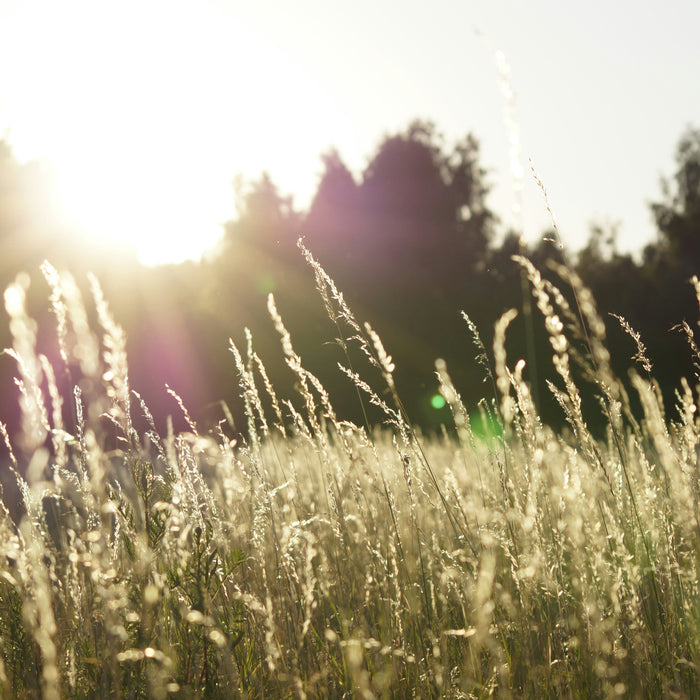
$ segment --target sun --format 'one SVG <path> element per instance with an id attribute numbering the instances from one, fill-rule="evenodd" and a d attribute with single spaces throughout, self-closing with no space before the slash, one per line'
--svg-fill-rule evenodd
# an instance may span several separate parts
<path id="1" fill-rule="evenodd" d="M 71 0 L 62 3 L 33 1 L 18 4 L 12 17 L 14 41 L 0 50 L 0 61 L 10 55 L 17 72 L 2 81 L 1 118 L 9 123 L 11 142 L 18 152 L 50 161 L 63 211 L 86 234 L 135 246 L 143 263 L 159 264 L 197 258 L 221 236 L 223 222 L 234 216 L 233 178 L 240 173 L 253 178 L 268 169 L 279 183 L 304 197 L 315 175 L 312 161 L 345 127 L 340 109 L 298 64 L 235 17 L 211 2 L 141 2 L 101 3 Z"/>

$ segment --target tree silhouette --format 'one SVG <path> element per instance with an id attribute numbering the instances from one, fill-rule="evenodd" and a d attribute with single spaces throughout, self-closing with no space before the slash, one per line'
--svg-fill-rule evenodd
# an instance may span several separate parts
<path id="1" fill-rule="evenodd" d="M 477 298 L 484 300 L 486 265 L 495 219 L 485 203 L 488 190 L 484 171 L 480 166 L 478 142 L 471 134 L 449 149 L 432 123 L 416 121 L 400 132 L 383 138 L 357 183 L 336 152 L 324 157 L 324 174 L 303 227 L 308 243 L 354 307 L 377 328 L 397 359 L 398 373 L 406 378 L 406 400 L 416 414 L 431 422 L 435 410 L 427 408 L 434 383 L 432 372 L 435 357 L 442 356 L 453 363 L 457 377 L 473 383 L 474 372 L 459 373 L 465 353 L 470 351 L 470 339 L 459 312 Z M 486 305 L 482 303 L 475 316 L 481 317 Z"/>
<path id="2" fill-rule="evenodd" d="M 661 245 L 658 252 L 668 257 L 668 264 L 693 274 L 700 270 L 700 129 L 688 128 L 679 141 L 676 152 L 677 169 L 672 184 L 667 181 L 662 182 L 664 201 L 652 204 L 652 210 L 661 238 Z"/>
<path id="3" fill-rule="evenodd" d="M 359 236 L 362 228 L 360 211 L 361 207 L 360 190 L 353 176 L 335 149 L 321 156 L 324 169 L 315 194 L 303 224 L 303 232 L 316 255 L 327 261 L 336 261 L 341 268 L 358 268 L 360 245 L 352 245 L 353 236 Z"/>
<path id="4" fill-rule="evenodd" d="M 371 321 L 397 362 L 396 374 L 408 412 L 426 426 L 446 416 L 437 414 L 428 401 L 435 392 L 434 359 L 443 356 L 458 387 L 467 396 L 483 396 L 469 333 L 459 314 L 464 309 L 475 322 L 489 346 L 493 321 L 506 309 L 523 304 L 519 268 L 510 258 L 522 250 L 515 234 L 494 241 L 497 220 L 487 204 L 488 187 L 477 140 L 471 135 L 448 145 L 432 123 L 418 121 L 382 139 L 361 173 L 353 175 L 336 150 L 322 156 L 322 173 L 308 213 L 299 212 L 265 172 L 256 180 L 236 183 L 236 218 L 227 222 L 219 256 L 200 263 L 155 270 L 139 270 L 134 261 L 71 231 L 56 213 L 47 172 L 38 164 L 18 164 L 7 144 L 0 142 L 0 241 L 3 246 L 0 279 L 6 285 L 20 268 L 36 272 L 44 257 L 79 274 L 86 266 L 97 272 L 118 317 L 125 325 L 133 355 L 132 371 L 135 384 L 157 404 L 162 395 L 165 371 L 195 413 L 236 391 L 227 344 L 230 335 L 244 348 L 243 328 L 248 325 L 275 381 L 289 379 L 288 369 L 279 358 L 279 340 L 267 316 L 265 297 L 272 291 L 294 339 L 297 350 L 333 393 L 340 412 L 357 421 L 356 398 L 336 369 L 339 348 L 331 342 L 336 333 L 314 288 L 313 276 L 295 246 L 300 235 L 335 281 L 360 319 Z M 676 387 L 680 374 L 691 374 L 684 338 L 668 329 L 685 319 L 693 327 L 698 315 L 697 301 L 687 278 L 700 272 L 700 129 L 688 129 L 678 142 L 675 176 L 665 182 L 660 199 L 650 206 L 658 227 L 658 240 L 646 248 L 641 263 L 614 248 L 614 228 L 596 227 L 577 259 L 576 268 L 592 290 L 608 327 L 608 338 L 616 368 L 624 378 L 634 347 L 609 313 L 621 314 L 642 336 L 663 388 Z M 510 326 L 509 357 L 527 359 L 522 315 Z M 546 262 L 560 252 L 546 241 L 527 252 L 544 275 L 555 279 Z M 540 327 L 536 339 L 536 357 L 552 355 L 546 336 Z M 39 284 L 33 290 L 46 309 L 44 290 Z M 161 412 L 174 410 L 166 396 Z M 0 373 L 8 374 L 9 361 L 6 357 Z M 195 363 L 207 367 L 201 372 L 194 371 Z M 193 366 L 189 378 L 181 368 Z M 545 414 L 556 422 L 558 414 Z"/>
<path id="5" fill-rule="evenodd" d="M 338 234 L 343 228 L 342 222 L 353 216 L 359 203 L 358 187 L 352 174 L 342 160 L 337 150 L 332 150 L 321 156 L 324 167 L 324 171 L 305 220 L 305 225 L 314 230 L 323 231 L 323 236 L 327 238 Z"/>
<path id="6" fill-rule="evenodd" d="M 240 239 L 250 242 L 254 242 L 256 246 L 272 249 L 282 246 L 285 250 L 295 243 L 300 219 L 293 207 L 292 197 L 283 197 L 267 172 L 264 172 L 259 179 L 251 182 L 245 182 L 239 179 L 236 184 L 236 207 L 239 215 L 235 220 L 228 222 L 225 227 L 225 233 L 229 243 L 235 243 Z"/>
<path id="7" fill-rule="evenodd" d="M 434 125 L 428 122 L 415 121 L 404 131 L 384 138 L 362 174 L 358 185 L 336 152 L 324 157 L 325 170 L 303 228 L 310 244 L 327 263 L 331 272 L 355 280 L 381 282 L 385 288 L 410 282 L 411 288 L 422 285 L 423 292 L 444 287 L 445 282 L 456 277 L 446 266 L 458 268 L 462 278 L 465 271 L 483 265 L 495 218 L 484 204 L 487 191 L 484 181 L 484 171 L 478 165 L 478 144 L 474 136 L 467 136 L 449 152 Z"/>
<path id="8" fill-rule="evenodd" d="M 641 262 L 637 263 L 631 255 L 619 253 L 606 239 L 615 235 L 599 226 L 593 229 L 588 244 L 579 254 L 577 269 L 592 291 L 608 328 L 608 346 L 618 375 L 625 379 L 636 349 L 633 342 L 610 314 L 622 316 L 641 337 L 653 366 L 653 376 L 660 385 L 669 410 L 673 409 L 674 393 L 682 376 L 690 377 L 693 373 L 690 352 L 685 338 L 674 330 L 684 320 L 692 330 L 698 318 L 698 304 L 689 280 L 692 275 L 700 273 L 700 130 L 689 128 L 680 138 L 676 151 L 676 171 L 672 179 L 662 181 L 662 198 L 649 206 L 657 227 L 657 240 L 644 248 Z"/>

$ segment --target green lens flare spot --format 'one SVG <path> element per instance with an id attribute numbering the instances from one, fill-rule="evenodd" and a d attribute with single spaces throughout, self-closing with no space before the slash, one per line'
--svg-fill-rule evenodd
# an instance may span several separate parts
<path id="1" fill-rule="evenodd" d="M 484 413 L 476 413 L 471 415 L 470 419 L 472 430 L 475 436 L 487 442 L 497 437 L 501 436 L 502 432 L 501 428 L 497 421 L 491 416 Z"/>
<path id="2" fill-rule="evenodd" d="M 434 409 L 439 410 L 445 407 L 446 402 L 443 396 L 439 394 L 436 394 L 431 397 L 430 401 L 431 405 Z"/>

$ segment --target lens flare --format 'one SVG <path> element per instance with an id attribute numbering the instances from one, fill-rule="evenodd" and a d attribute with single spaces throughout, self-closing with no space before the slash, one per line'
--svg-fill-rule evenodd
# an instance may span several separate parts
<path id="1" fill-rule="evenodd" d="M 446 402 L 443 396 L 439 394 L 436 394 L 431 397 L 430 401 L 431 405 L 434 409 L 439 410 L 445 407 Z"/>

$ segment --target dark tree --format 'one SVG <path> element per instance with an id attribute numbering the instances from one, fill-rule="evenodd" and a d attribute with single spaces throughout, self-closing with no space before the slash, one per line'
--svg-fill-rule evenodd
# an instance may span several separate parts
<path id="1" fill-rule="evenodd" d="M 308 213 L 303 224 L 303 234 L 316 255 L 326 261 L 337 261 L 340 268 L 357 268 L 360 257 L 358 245 L 353 245 L 353 239 L 360 236 L 362 228 L 360 190 L 352 174 L 342 160 L 338 152 L 333 150 L 322 156 L 324 169 Z"/>
<path id="2" fill-rule="evenodd" d="M 426 295 L 437 293 L 460 293 L 467 273 L 483 266 L 495 219 L 485 204 L 484 170 L 478 165 L 478 142 L 469 135 L 449 151 L 432 123 L 416 121 L 401 133 L 385 137 L 366 167 L 358 185 L 335 151 L 324 157 L 324 172 L 303 229 L 311 246 L 339 279 L 362 284 L 380 283 L 388 293 L 405 285 Z"/>
<path id="3" fill-rule="evenodd" d="M 332 150 L 322 156 L 324 170 L 306 218 L 305 225 L 311 229 L 323 232 L 324 236 L 336 235 L 343 230 L 343 222 L 356 213 L 356 209 L 359 204 L 358 187 L 352 174 L 342 160 L 340 155 L 336 150 Z"/>
<path id="4" fill-rule="evenodd" d="M 496 219 L 485 203 L 489 188 L 485 185 L 486 171 L 479 164 L 479 145 L 477 139 L 471 133 L 459 142 L 445 160 L 444 169 L 451 200 L 451 209 L 454 213 L 455 232 L 464 256 L 471 266 L 481 266 L 487 258 L 488 249 L 493 237 L 493 229 Z"/>
<path id="5" fill-rule="evenodd" d="M 295 243 L 300 217 L 294 210 L 292 198 L 282 196 L 268 173 L 263 173 L 257 181 L 246 183 L 239 179 L 236 184 L 236 206 L 238 213 L 238 218 L 227 223 L 225 229 L 228 243 L 234 245 L 240 240 L 252 242 L 259 247 L 278 248 L 282 245 L 285 249 L 291 244 Z"/>
<path id="6" fill-rule="evenodd" d="M 641 262 L 637 263 L 630 255 L 619 254 L 614 245 L 614 232 L 598 227 L 593 229 L 589 242 L 579 255 L 577 269 L 593 292 L 608 329 L 608 346 L 618 375 L 626 380 L 631 357 L 636 354 L 636 345 L 610 314 L 622 316 L 641 337 L 653 366 L 653 374 L 667 400 L 667 409 L 672 410 L 673 394 L 682 376 L 692 377 L 693 371 L 690 352 L 684 337 L 677 331 L 679 322 L 687 321 L 689 329 L 695 328 L 699 313 L 697 301 L 689 280 L 692 275 L 700 273 L 700 130 L 690 128 L 681 136 L 676 153 L 677 169 L 672 179 L 662 181 L 662 198 L 650 206 L 658 231 L 657 240 L 644 249 Z M 636 370 L 643 373 L 643 368 L 637 364 Z"/>
<path id="7" fill-rule="evenodd" d="M 464 271 L 478 266 L 484 259 L 493 219 L 484 204 L 486 188 L 483 182 L 484 171 L 478 166 L 478 143 L 470 135 L 456 146 L 452 152 L 447 152 L 442 139 L 431 123 L 413 122 L 405 132 L 385 139 L 364 172 L 361 193 L 363 211 L 368 217 L 369 246 L 373 251 L 373 259 L 385 264 L 387 268 L 407 266 L 412 277 L 421 270 L 427 271 L 427 281 L 435 280 L 435 274 L 448 263 Z M 452 268 L 448 274 L 441 274 L 443 279 L 452 278 Z"/>
<path id="8" fill-rule="evenodd" d="M 480 299 L 477 318 L 491 306 L 483 302 L 490 296 L 483 282 L 495 218 L 485 204 L 487 190 L 476 139 L 469 135 L 450 149 L 431 123 L 417 121 L 401 132 L 385 137 L 368 163 L 358 184 L 335 152 L 324 158 L 324 173 L 310 211 L 302 226 L 309 245 L 361 316 L 372 322 L 393 352 L 405 381 L 407 403 L 414 407 L 414 414 L 430 421 L 429 397 L 434 390 L 433 364 L 436 357 L 445 357 L 458 375 L 465 356 L 471 350 L 469 336 L 459 312 Z"/>
<path id="9" fill-rule="evenodd" d="M 677 168 L 673 182 L 662 181 L 664 201 L 652 204 L 652 210 L 661 239 L 657 254 L 667 258 L 667 263 L 685 272 L 694 274 L 700 271 L 700 129 L 688 128 L 679 141 L 676 153 Z"/>

